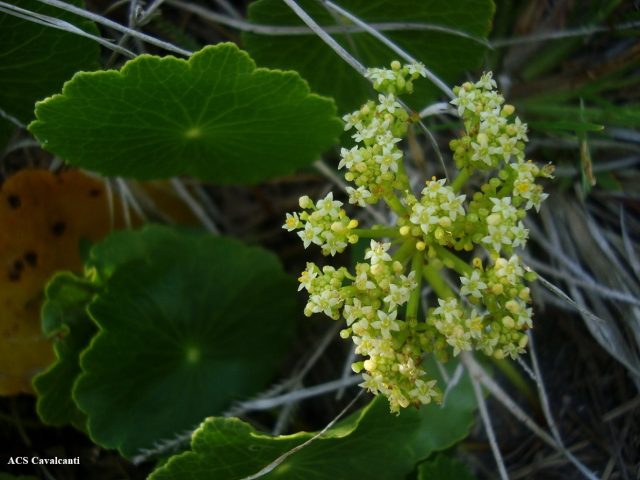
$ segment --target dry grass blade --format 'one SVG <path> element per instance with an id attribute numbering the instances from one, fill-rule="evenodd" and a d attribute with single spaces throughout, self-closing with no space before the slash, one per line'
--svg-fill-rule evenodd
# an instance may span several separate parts
<path id="1" fill-rule="evenodd" d="M 557 278 L 566 283 L 571 294 L 571 300 L 578 308 L 589 330 L 600 345 L 629 369 L 638 388 L 640 388 L 640 310 L 634 302 L 621 302 L 619 298 L 612 298 L 608 290 L 613 290 L 632 298 L 640 299 L 640 289 L 638 279 L 634 272 L 625 266 L 626 260 L 622 260 L 614 245 L 605 237 L 604 230 L 610 238 L 613 233 L 608 225 L 615 224 L 616 218 L 607 218 L 607 222 L 598 222 L 577 202 L 556 194 L 542 211 L 545 231 L 542 235 L 548 240 L 542 242 L 539 233 L 532 230 L 534 237 L 552 259 L 560 260 L 556 267 L 570 268 L 574 272 L 561 275 Z M 595 283 L 602 285 L 603 289 L 588 288 L 582 282 L 572 281 L 573 275 L 578 275 L 581 270 L 577 265 L 585 265 L 590 271 L 583 274 L 587 278 L 591 277 Z M 615 231 L 616 243 L 624 245 L 623 231 L 620 227 L 619 233 Z M 600 215 L 609 215 L 604 211 L 599 211 Z M 629 249 L 633 250 L 628 240 Z"/>

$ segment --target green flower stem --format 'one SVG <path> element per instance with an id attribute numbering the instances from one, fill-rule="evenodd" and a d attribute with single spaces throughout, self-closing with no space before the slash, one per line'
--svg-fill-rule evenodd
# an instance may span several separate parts
<path id="1" fill-rule="evenodd" d="M 388 193 L 383 196 L 383 198 L 389 207 L 399 216 L 406 216 L 407 212 L 405 207 L 396 196 L 392 193 Z"/>
<path id="2" fill-rule="evenodd" d="M 446 283 L 440 274 L 440 270 L 435 268 L 433 265 L 428 264 L 423 267 L 422 272 L 424 278 L 431 287 L 435 292 L 438 297 L 444 299 L 449 298 L 454 296 L 453 292 Z"/>
<path id="3" fill-rule="evenodd" d="M 452 181 L 451 187 L 455 192 L 459 192 L 465 184 L 469 178 L 471 173 L 469 168 L 463 168 L 453 182 Z"/>
<path id="4" fill-rule="evenodd" d="M 400 237 L 400 234 L 398 228 L 390 227 L 383 228 L 363 229 L 353 229 L 349 232 L 355 234 L 362 238 L 373 238 L 396 237 Z"/>
<path id="5" fill-rule="evenodd" d="M 435 244 L 434 248 L 439 258 L 444 262 L 451 263 L 455 271 L 461 275 L 465 275 L 466 274 L 470 275 L 473 271 L 473 267 L 452 252 L 441 246 Z"/>
<path id="6" fill-rule="evenodd" d="M 511 194 L 513 191 L 513 184 L 511 183 L 505 183 L 496 193 L 496 197 L 498 198 L 502 198 L 506 196 Z"/>
<path id="7" fill-rule="evenodd" d="M 415 241 L 412 237 L 403 243 L 394 253 L 391 258 L 395 261 L 398 261 L 402 263 L 415 251 Z"/>
<path id="8" fill-rule="evenodd" d="M 411 268 L 415 275 L 415 279 L 418 285 L 412 291 L 406 307 L 406 321 L 411 324 L 416 324 L 421 295 L 422 277 L 422 272 L 424 261 L 424 253 L 420 251 L 416 251 L 412 260 Z"/>
<path id="9" fill-rule="evenodd" d="M 409 179 L 404 165 L 404 161 L 401 161 L 397 163 L 399 163 L 399 167 L 397 175 L 397 179 L 401 182 L 403 189 L 407 191 L 408 193 L 411 189 Z"/>

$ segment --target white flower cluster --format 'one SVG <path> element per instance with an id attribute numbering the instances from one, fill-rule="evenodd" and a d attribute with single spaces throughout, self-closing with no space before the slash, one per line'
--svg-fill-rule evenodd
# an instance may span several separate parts
<path id="1" fill-rule="evenodd" d="M 552 175 L 552 166 L 539 167 L 523 158 L 528 126 L 511 117 L 515 108 L 505 104 L 489 72 L 474 84 L 468 82 L 454 89 L 456 106 L 465 123 L 465 136 L 450 143 L 460 172 L 451 185 L 435 177 L 426 182 L 419 195 L 413 194 L 403 163 L 403 153 L 398 145 L 413 120 L 395 96 L 412 91 L 412 81 L 427 74 L 421 65 L 402 66 L 394 61 L 389 69 L 370 69 L 367 74 L 379 93 L 377 102 L 369 101 L 358 110 L 344 117 L 346 130 L 353 129 L 356 147 L 341 149 L 339 169 L 346 169 L 345 179 L 354 185 L 347 187 L 350 203 L 363 207 L 384 200 L 397 216 L 396 225 L 359 229 L 357 222 L 346 216 L 341 204 L 331 194 L 315 203 L 305 196 L 300 199 L 301 213 L 288 214 L 284 228 L 297 231 L 307 248 L 311 243 L 319 245 L 325 255 L 333 255 L 360 238 L 394 238 L 398 247 L 392 254 L 390 242 L 372 240 L 363 262 L 356 265 L 354 274 L 345 268 L 319 267 L 310 262 L 298 281 L 310 293 L 304 314 L 322 313 L 336 320 L 343 316 L 347 324 L 340 336 L 351 337 L 362 360 L 353 364 L 353 370 L 363 374 L 363 388 L 388 397 L 392 411 L 440 399 L 439 391 L 421 367 L 424 353 L 432 353 L 442 361 L 463 351 L 479 350 L 498 359 L 522 355 L 527 344 L 526 330 L 532 327 L 531 297 L 526 283 L 535 280 L 535 273 L 527 270 L 513 250 L 525 246 L 529 233 L 523 222 L 528 209 L 538 209 L 547 196 L 535 180 Z M 437 304 L 427 310 L 425 322 L 418 320 L 422 277 L 438 294 Z M 440 270 L 453 269 L 460 278 L 459 292 L 445 283 Z M 477 190 L 477 183 L 467 181 L 478 169 L 487 180 Z M 484 251 L 487 261 L 466 258 L 472 251 Z"/>
<path id="2" fill-rule="evenodd" d="M 359 110 L 344 117 L 346 130 L 354 128 L 356 132 L 352 137 L 360 144 L 350 149 L 342 148 L 339 169 L 346 168 L 345 179 L 355 184 L 356 188 L 347 187 L 350 203 L 364 206 L 368 203 L 377 203 L 382 195 L 391 191 L 397 184 L 397 178 L 403 155 L 397 144 L 406 131 L 407 126 L 407 114 L 396 101 L 392 94 L 386 95 L 379 94 L 379 103 L 369 102 Z"/>
<path id="3" fill-rule="evenodd" d="M 426 182 L 426 186 L 422 191 L 422 196 L 419 202 L 413 199 L 407 199 L 411 209 L 408 228 L 419 227 L 425 243 L 430 244 L 436 243 L 444 245 L 450 243 L 451 236 L 460 228 L 464 228 L 465 214 L 464 203 L 466 196 L 456 194 L 450 186 L 446 186 L 444 179 L 436 180 L 435 178 Z"/>
<path id="4" fill-rule="evenodd" d="M 508 246 L 512 248 L 523 247 L 526 243 L 528 236 L 528 231 L 520 219 L 521 215 L 520 211 L 511 204 L 511 197 L 496 198 L 491 196 L 492 207 L 490 213 L 486 218 L 487 234 L 482 240 L 483 244 L 490 250 L 494 252 L 499 252 L 503 246 Z"/>
<path id="5" fill-rule="evenodd" d="M 514 359 L 523 352 L 528 340 L 525 331 L 532 327 L 532 309 L 527 306 L 530 299 L 530 289 L 524 285 L 525 280 L 534 280 L 535 274 L 526 272 L 518 256 L 514 255 L 508 259 L 499 257 L 485 270 L 478 258 L 473 262 L 478 266 L 460 278 L 461 284 L 460 295 L 474 307 L 465 307 L 462 300 L 457 298 L 438 299 L 439 307 L 430 310 L 426 322 L 445 337 L 447 344 L 453 348 L 453 354 L 457 355 L 461 351 L 480 350 L 499 359 L 509 356 Z"/>
<path id="6" fill-rule="evenodd" d="M 324 255 L 333 255 L 343 252 L 349 243 L 353 244 L 357 242 L 359 237 L 351 231 L 359 226 L 357 220 L 348 217 L 342 207 L 342 202 L 333 199 L 333 193 L 329 192 L 324 199 L 319 200 L 315 203 L 307 196 L 300 197 L 299 205 L 304 210 L 300 213 L 286 214 L 286 220 L 283 226 L 287 231 L 301 230 L 297 233 L 303 241 L 305 249 L 312 243 L 321 247 Z"/>
<path id="7" fill-rule="evenodd" d="M 374 87 L 379 93 L 377 103 L 369 101 L 358 110 L 344 116 L 345 130 L 355 129 L 352 137 L 359 145 L 350 149 L 342 148 L 339 169 L 346 168 L 345 179 L 356 185 L 347 187 L 350 203 L 363 207 L 367 204 L 377 203 L 381 197 L 392 193 L 394 189 L 402 189 L 406 182 L 400 178 L 403 155 L 397 144 L 407 132 L 409 115 L 397 100 L 397 95 L 409 92 L 413 89 L 412 80 L 427 74 L 423 65 L 417 64 L 401 66 L 399 62 L 393 62 L 390 69 L 369 69 L 366 76 L 374 81 Z"/>
<path id="8" fill-rule="evenodd" d="M 509 165 L 515 174 L 513 181 L 513 194 L 514 198 L 520 198 L 526 201 L 524 208 L 526 210 L 535 207 L 536 211 L 539 211 L 541 204 L 549 195 L 544 193 L 541 185 L 535 183 L 536 178 L 541 177 L 551 178 L 552 174 L 552 170 L 549 166 L 540 168 L 530 160 L 525 162 L 514 163 Z"/>
<path id="9" fill-rule="evenodd" d="M 511 124 L 508 119 L 514 112 L 514 107 L 510 105 L 504 105 L 504 97 L 495 91 L 496 84 L 490 72 L 484 74 L 480 80 L 474 84 L 469 82 L 453 89 L 457 97 L 450 102 L 456 106 L 459 114 L 464 120 L 467 134 L 459 139 L 452 140 L 450 144 L 458 168 L 472 167 L 478 169 L 489 169 L 497 167 L 502 162 L 509 163 L 512 159 L 519 162 L 524 161 L 524 147 L 527 140 L 527 125 L 521 122 L 517 116 Z"/>
<path id="10" fill-rule="evenodd" d="M 426 378 L 425 373 L 420 367 L 424 340 L 423 335 L 416 330 L 417 321 L 409 322 L 402 320 L 399 308 L 407 303 L 411 294 L 417 287 L 414 271 L 405 276 L 403 264 L 392 259 L 388 252 L 390 244 L 372 240 L 365 256 L 370 262 L 356 264 L 354 276 L 344 268 L 337 269 L 326 266 L 321 269 L 313 263 L 309 263 L 299 279 L 301 287 L 309 292 L 309 300 L 305 308 L 305 315 L 321 312 L 337 320 L 342 314 L 348 327 L 340 332 L 343 338 L 351 337 L 356 346 L 355 352 L 366 359 L 353 364 L 353 369 L 357 372 L 364 371 L 362 386 L 375 394 L 383 394 L 390 400 L 391 410 L 395 412 L 411 404 L 428 403 L 439 396 L 439 392 L 435 387 L 435 382 Z"/>
<path id="11" fill-rule="evenodd" d="M 399 95 L 413 92 L 413 81 L 421 77 L 427 77 L 427 71 L 424 65 L 420 63 L 415 63 L 402 66 L 399 61 L 392 61 L 390 69 L 384 68 L 368 68 L 365 76 L 373 81 L 374 90 L 395 95 Z"/>

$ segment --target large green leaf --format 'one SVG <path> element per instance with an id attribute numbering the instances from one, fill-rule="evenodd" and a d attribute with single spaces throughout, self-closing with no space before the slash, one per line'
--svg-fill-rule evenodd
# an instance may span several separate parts
<path id="1" fill-rule="evenodd" d="M 34 378 L 33 385 L 38 396 L 37 411 L 44 423 L 59 426 L 70 423 L 78 428 L 85 429 L 86 417 L 77 407 L 72 397 L 72 386 L 81 372 L 79 361 L 80 354 L 89 344 L 97 329 L 86 310 L 93 297 L 103 288 L 104 284 L 117 268 L 129 262 L 140 260 L 147 260 L 164 255 L 170 250 L 183 248 L 183 236 L 190 232 L 150 225 L 140 230 L 126 230 L 115 232 L 91 248 L 85 261 L 85 273 L 87 278 L 81 278 L 70 272 L 59 272 L 47 284 L 44 302 L 41 313 L 43 333 L 53 340 L 56 360 L 49 368 Z M 200 234 L 196 231 L 190 231 L 195 236 Z"/>
<path id="2" fill-rule="evenodd" d="M 71 395 L 73 384 L 80 371 L 79 359 L 80 353 L 88 344 L 97 329 L 87 314 L 86 307 L 91 300 L 96 290 L 92 283 L 69 272 L 63 272 L 54 276 L 48 284 L 45 292 L 46 298 L 42 308 L 42 328 L 46 336 L 54 340 L 54 351 L 57 359 L 48 369 L 34 378 L 33 385 L 38 396 L 37 411 L 41 419 L 48 424 L 59 426 L 71 423 L 79 428 L 84 428 L 85 416 L 76 406 Z"/>
<path id="3" fill-rule="evenodd" d="M 472 423 L 475 403 L 469 380 L 466 376 L 449 393 L 444 406 L 431 405 L 417 409 L 405 409 L 397 416 L 389 413 L 388 401 L 378 397 L 367 406 L 327 431 L 324 435 L 292 455 L 265 478 L 285 478 L 289 480 L 365 479 L 370 480 L 403 479 L 414 467 L 416 463 L 424 459 L 432 452 L 448 448 L 466 435 Z M 176 455 L 151 475 L 150 480 L 208 480 L 212 478 L 219 480 L 241 479 L 259 471 L 281 455 L 311 438 L 314 434 L 303 432 L 292 435 L 274 437 L 257 431 L 250 425 L 237 418 L 208 418 L 198 429 L 192 438 L 192 451 Z"/>
<path id="4" fill-rule="evenodd" d="M 163 226 L 150 224 L 138 230 L 125 230 L 114 232 L 100 242 L 92 246 L 85 260 L 85 272 L 88 277 L 92 278 L 95 283 L 102 285 L 109 279 L 118 268 L 130 262 L 142 260 L 149 262 L 168 254 L 190 254 L 181 251 L 185 246 L 185 242 L 189 242 L 189 237 L 193 237 L 194 241 L 201 237 L 202 232 L 196 229 L 177 227 L 170 228 Z"/>
<path id="5" fill-rule="evenodd" d="M 335 104 L 330 100 L 310 93 L 306 82 L 296 73 L 255 68 L 253 60 L 233 44 L 226 43 L 208 47 L 193 55 L 188 61 L 170 57 L 141 56 L 126 63 L 121 70 L 78 74 L 65 84 L 62 93 L 37 104 L 36 119 L 29 127 L 45 148 L 57 154 L 70 163 L 105 174 L 147 179 L 189 174 L 220 183 L 252 182 L 285 173 L 309 164 L 334 143 L 341 131 L 341 122 L 335 115 Z"/>
<path id="6" fill-rule="evenodd" d="M 420 465 L 418 469 L 418 480 L 475 480 L 475 478 L 469 471 L 465 465 L 456 460 L 445 455 L 439 454 L 435 458 L 431 458 Z"/>
<path id="7" fill-rule="evenodd" d="M 33 118 L 34 105 L 36 101 L 56 92 L 66 80 L 79 70 L 91 70 L 98 67 L 99 53 L 99 46 L 91 40 L 4 13 L 0 13 L 0 108 L 25 124 L 29 123 Z M 21 8 L 67 21 L 89 33 L 98 34 L 98 30 L 93 23 L 61 10 L 44 4 L 35 0 L 11 0 L 11 4 Z M 83 6 L 81 0 L 74 0 L 67 2 L 77 6 Z"/>
<path id="8" fill-rule="evenodd" d="M 271 36 L 244 33 L 243 39 L 247 49 L 261 66 L 296 69 L 307 80 L 315 91 L 335 97 L 341 112 L 351 111 L 368 99 L 372 91 L 370 85 L 319 38 L 313 35 Z M 489 30 L 494 8 L 492 0 L 468 0 L 462 1 L 440 0 L 396 0 L 392 2 L 381 0 L 343 0 L 337 3 L 366 22 L 424 23 L 454 29 L 484 40 Z M 485 49 L 482 43 L 459 35 L 432 30 L 399 30 L 382 32 L 446 81 L 455 81 L 465 71 L 478 66 Z M 332 36 L 367 67 L 387 66 L 399 56 L 367 33 L 349 33 L 349 37 L 336 33 Z M 304 25 L 294 12 L 281 0 L 258 0 L 249 6 L 249 19 L 256 24 L 281 25 Z M 296 2 L 322 26 L 336 25 L 336 19 L 316 0 L 302 0 Z M 417 109 L 440 93 L 426 79 L 416 83 L 416 92 L 409 100 Z"/>
<path id="9" fill-rule="evenodd" d="M 81 357 L 82 373 L 74 385 L 73 396 L 79 408 L 87 414 L 87 428 L 92 439 L 102 446 L 119 449 L 125 456 L 131 456 L 161 440 L 193 427 L 208 415 L 219 413 L 234 399 L 250 395 L 262 388 L 272 375 L 288 342 L 295 313 L 295 299 L 283 293 L 293 289 L 292 281 L 282 270 L 276 258 L 262 249 L 249 247 L 233 240 L 205 235 L 184 234 L 162 227 L 152 227 L 145 232 L 150 239 L 155 231 L 166 239 L 145 250 L 144 259 L 130 261 L 117 267 L 89 307 L 89 313 L 100 329 Z M 128 235 L 124 235 L 121 250 L 126 249 Z"/>

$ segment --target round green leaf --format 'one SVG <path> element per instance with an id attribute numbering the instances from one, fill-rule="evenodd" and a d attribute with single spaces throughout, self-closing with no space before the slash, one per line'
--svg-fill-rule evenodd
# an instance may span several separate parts
<path id="1" fill-rule="evenodd" d="M 99 53 L 99 46 L 91 40 L 5 13 L 0 13 L 0 108 L 25 124 L 33 120 L 34 102 L 56 92 L 66 80 L 79 70 L 91 70 L 98 67 Z M 11 4 L 21 8 L 67 21 L 89 33 L 98 34 L 98 30 L 93 23 L 54 7 L 49 6 L 35 0 L 11 0 Z M 76 6 L 84 6 L 80 0 L 72 0 L 67 2 Z"/>
<path id="2" fill-rule="evenodd" d="M 85 269 L 88 276 L 92 278 L 94 283 L 102 285 L 109 279 L 118 268 L 130 262 L 142 260 L 152 262 L 157 258 L 161 258 L 166 255 L 187 254 L 190 252 L 182 252 L 185 243 L 191 235 L 195 241 L 203 235 L 200 230 L 183 227 L 169 227 L 158 225 L 148 224 L 143 228 L 136 230 L 123 230 L 114 232 L 100 242 L 91 247 L 85 261 Z"/>
<path id="3" fill-rule="evenodd" d="M 188 61 L 175 58 L 143 55 L 126 63 L 121 70 L 78 74 L 65 84 L 62 92 L 36 105 L 36 120 L 28 127 L 45 148 L 57 154 L 70 163 L 105 174 L 145 179 L 162 178 L 185 174 L 220 183 L 247 183 L 286 173 L 309 164 L 334 143 L 341 132 L 341 122 L 335 115 L 335 104 L 330 100 L 310 93 L 307 83 L 296 73 L 256 68 L 252 59 L 232 43 L 207 47 L 191 56 Z"/>
<path id="4" fill-rule="evenodd" d="M 476 480 L 476 478 L 472 475 L 464 464 L 452 458 L 442 454 L 438 454 L 435 458 L 431 458 L 420 465 L 418 469 L 418 480 Z"/>
<path id="5" fill-rule="evenodd" d="M 73 393 L 77 405 L 88 416 L 87 427 L 92 440 L 103 446 L 117 449 L 127 457 L 196 425 L 206 416 L 221 412 L 233 400 L 253 394 L 264 386 L 276 369 L 289 338 L 295 311 L 295 299 L 285 294 L 293 288 L 291 277 L 284 274 L 276 258 L 262 249 L 249 247 L 233 240 L 205 235 L 185 235 L 174 232 L 174 240 L 165 242 L 163 247 L 147 252 L 146 260 L 132 261 L 117 268 L 106 282 L 105 288 L 88 308 L 100 330 L 81 357 L 82 373 L 76 382 Z"/>
<path id="6" fill-rule="evenodd" d="M 469 379 L 467 375 L 448 393 L 445 406 L 431 405 L 417 409 L 405 409 L 397 416 L 389 413 L 388 401 L 378 397 L 367 406 L 330 429 L 322 436 L 289 457 L 263 479 L 285 478 L 289 480 L 304 480 L 349 479 L 386 480 L 403 478 L 414 469 L 414 465 L 435 451 L 445 449 L 466 436 L 472 424 L 475 402 Z M 208 418 L 196 431 L 192 439 L 192 450 L 173 457 L 151 475 L 150 480 L 238 480 L 256 473 L 283 454 L 311 438 L 315 434 L 303 432 L 292 435 L 274 437 L 257 431 L 237 418 Z"/>
<path id="7" fill-rule="evenodd" d="M 68 272 L 62 272 L 52 277 L 45 290 L 46 298 L 42 308 L 42 328 L 47 337 L 54 339 L 54 351 L 57 359 L 49 368 L 34 378 L 33 385 L 38 397 L 36 406 L 38 414 L 44 423 L 59 426 L 70 423 L 78 428 L 84 429 L 85 415 L 78 410 L 72 398 L 71 393 L 74 381 L 80 373 L 79 357 L 81 352 L 89 343 L 96 330 L 95 325 L 87 315 L 86 307 L 95 293 L 95 288 L 91 283 Z"/>
<path id="8" fill-rule="evenodd" d="M 451 28 L 478 38 L 474 40 L 459 35 L 433 30 L 400 30 L 382 32 L 398 45 L 419 60 L 446 81 L 455 81 L 464 72 L 479 65 L 485 50 L 482 43 L 490 28 L 494 7 L 492 0 L 465 0 L 464 5 L 450 0 L 396 0 L 392 2 L 381 0 L 342 0 L 340 6 L 367 22 L 422 23 Z M 243 40 L 247 49 L 260 65 L 276 68 L 294 69 L 307 79 L 316 92 L 334 97 L 341 112 L 353 111 L 372 96 L 371 85 L 315 35 L 274 36 L 243 33 Z M 353 32 L 347 35 L 334 33 L 333 38 L 362 63 L 368 67 L 386 67 L 399 56 L 367 33 Z M 250 5 L 248 15 L 250 20 L 256 24 L 298 26 L 304 25 L 295 13 L 281 0 L 258 0 Z M 314 0 L 299 0 L 298 4 L 322 26 L 352 25 L 345 19 L 336 24 L 336 19 L 321 3 Z M 407 100 L 418 108 L 424 107 L 427 101 L 442 94 L 426 80 L 416 81 L 416 92 Z"/>

